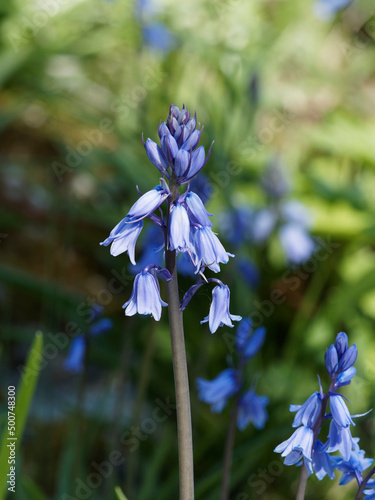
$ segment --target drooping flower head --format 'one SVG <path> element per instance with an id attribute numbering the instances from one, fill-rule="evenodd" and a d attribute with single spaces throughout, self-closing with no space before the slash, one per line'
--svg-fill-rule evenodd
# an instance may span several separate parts
<path id="1" fill-rule="evenodd" d="M 263 429 L 268 418 L 268 414 L 266 409 L 269 399 L 267 396 L 259 396 L 251 389 L 242 396 L 239 402 L 239 408 L 237 421 L 237 425 L 240 430 L 245 429 L 251 422 L 256 429 Z"/>
<path id="2" fill-rule="evenodd" d="M 239 316 L 230 314 L 229 310 L 230 292 L 228 286 L 222 284 L 213 288 L 212 295 L 213 299 L 210 308 L 209 315 L 202 320 L 201 323 L 209 322 L 209 326 L 211 333 L 215 333 L 219 326 L 227 325 L 225 326 L 234 327 L 232 321 L 240 321 L 242 318 Z"/>
<path id="3" fill-rule="evenodd" d="M 123 306 L 125 310 L 125 315 L 132 316 L 137 313 L 143 315 L 152 315 L 155 320 L 159 322 L 161 315 L 161 307 L 169 305 L 161 299 L 158 281 L 153 271 L 157 270 L 162 277 L 166 280 L 170 280 L 171 276 L 167 270 L 159 270 L 157 266 L 149 266 L 135 277 L 132 294 L 130 298 Z"/>
<path id="4" fill-rule="evenodd" d="M 277 446 L 274 451 L 281 454 L 282 457 L 285 457 L 284 463 L 287 465 L 293 465 L 299 462 L 304 458 L 309 462 L 313 460 L 311 458 L 314 434 L 310 427 L 302 425 L 293 433 L 291 437 Z"/>

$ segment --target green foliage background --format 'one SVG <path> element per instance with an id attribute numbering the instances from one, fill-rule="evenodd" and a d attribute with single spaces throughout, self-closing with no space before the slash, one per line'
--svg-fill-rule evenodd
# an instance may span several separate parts
<path id="1" fill-rule="evenodd" d="M 375 87 L 374 20 L 371 1 L 359 1 L 326 23 L 314 17 L 311 2 L 251 0 L 177 2 L 160 0 L 157 11 L 140 18 L 135 4 L 128 1 L 58 0 L 40 3 L 11 0 L 0 5 L 0 262 L 1 395 L 4 412 L 7 385 L 17 384 L 36 330 L 44 331 L 44 345 L 57 343 L 59 334 L 69 328 L 87 330 L 89 304 L 99 301 L 116 324 L 112 332 L 91 342 L 85 378 L 69 374 L 61 368 L 68 348 L 63 347 L 43 365 L 18 456 L 17 498 L 34 500 L 76 498 L 77 478 L 87 484 L 87 476 L 116 449 L 124 460 L 87 498 L 116 499 L 115 486 L 119 484 L 129 500 L 171 499 L 177 497 L 178 473 L 174 412 L 132 450 L 119 437 L 148 420 L 159 401 L 175 398 L 167 317 L 165 311 L 159 324 L 145 317 L 124 318 L 121 306 L 131 294 L 127 256 L 113 257 L 99 244 L 137 198 L 136 183 L 143 193 L 158 183 L 158 172 L 147 160 L 140 134 L 156 140 L 158 120 L 166 118 L 171 102 L 197 111 L 199 121 L 206 126 L 201 140 L 206 148 L 216 140 L 205 171 L 215 190 L 207 208 L 216 214 L 233 205 L 266 203 L 258 178 L 276 153 L 282 157 L 293 183 L 293 195 L 308 206 L 314 219 L 313 234 L 336 244 L 334 251 L 311 272 L 289 268 L 275 239 L 262 248 L 245 247 L 242 251 L 254 259 L 262 276 L 256 291 L 247 288 L 231 262 L 223 269 L 222 278 L 232 289 L 231 312 L 247 316 L 277 288 L 286 300 L 263 318 L 268 331 L 266 345 L 248 369 L 258 379 L 257 392 L 270 396 L 269 421 L 261 433 L 251 427 L 237 434 L 233 465 L 232 499 L 292 499 L 298 479 L 298 469 L 283 466 L 272 448 L 291 434 L 292 415 L 288 411 L 289 403 L 302 403 L 317 387 L 317 372 L 326 386 L 324 351 L 342 329 L 359 348 L 356 380 L 345 392 L 352 402 L 352 413 L 362 413 L 374 406 L 375 304 L 374 214 L 375 164 Z M 226 328 L 211 336 L 206 325 L 198 325 L 209 309 L 209 295 L 201 294 L 186 309 L 185 324 L 192 399 L 195 451 L 196 499 L 214 500 L 219 497 L 222 453 L 230 409 L 217 416 L 197 400 L 195 377 L 213 378 L 231 359 Z M 176 37 L 175 47 L 166 55 L 144 44 L 141 25 L 155 20 L 165 23 Z M 339 487 L 337 481 L 309 479 L 307 498 L 353 499 L 354 485 Z M 375 456 L 372 415 L 359 420 L 355 432 L 368 456 Z M 116 282 L 118 292 L 108 293 L 109 281 L 117 274 L 129 276 Z M 259 80 L 259 97 L 254 101 L 250 82 Z M 285 273 L 298 279 L 297 288 L 285 282 Z M 183 277 L 179 285 L 184 292 L 192 281 Z"/>

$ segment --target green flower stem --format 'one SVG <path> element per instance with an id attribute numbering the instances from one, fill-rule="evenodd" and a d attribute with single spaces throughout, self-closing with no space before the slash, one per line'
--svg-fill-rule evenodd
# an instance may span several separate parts
<path id="1" fill-rule="evenodd" d="M 193 446 L 189 384 L 183 326 L 183 317 L 179 302 L 179 295 L 176 260 L 176 251 L 168 250 L 168 228 L 170 220 L 169 216 L 171 203 L 178 197 L 178 186 L 175 181 L 175 177 L 173 173 L 170 182 L 171 198 L 168 202 L 168 207 L 167 228 L 165 232 L 165 246 L 166 250 L 165 255 L 166 267 L 173 278 L 167 283 L 168 307 L 174 377 L 176 398 L 177 426 L 179 458 L 180 500 L 194 500 L 194 494 Z"/>
<path id="2" fill-rule="evenodd" d="M 296 500 L 304 500 L 306 488 L 307 483 L 308 473 L 306 466 L 302 463 L 300 476 L 299 479 L 298 487 L 297 489 Z"/>
<path id="3" fill-rule="evenodd" d="M 176 260 L 176 252 L 167 250 L 166 253 L 166 267 L 172 275 L 172 280 L 167 283 L 169 319 L 172 351 L 173 365 L 176 397 L 177 413 L 177 425 L 179 457 L 180 495 L 180 500 L 194 500 L 193 450 L 190 399 L 184 335 L 182 313 L 179 307 L 179 297 L 177 273 Z"/>

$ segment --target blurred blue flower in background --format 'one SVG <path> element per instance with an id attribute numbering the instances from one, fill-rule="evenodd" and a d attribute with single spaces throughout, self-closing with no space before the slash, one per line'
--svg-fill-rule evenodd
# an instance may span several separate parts
<path id="1" fill-rule="evenodd" d="M 208 178 L 206 174 L 200 172 L 200 175 L 193 178 L 190 184 L 190 189 L 198 195 L 204 204 L 209 200 L 211 196 L 213 191 L 213 187 Z"/>
<path id="2" fill-rule="evenodd" d="M 255 243 L 263 243 L 269 238 L 275 227 L 277 222 L 278 214 L 273 209 L 269 208 L 264 208 L 254 212 L 252 219 L 252 238 Z"/>
<path id="3" fill-rule="evenodd" d="M 251 422 L 257 430 L 263 429 L 268 418 L 268 414 L 266 409 L 269 399 L 267 396 L 259 396 L 251 389 L 242 396 L 239 402 L 239 406 L 237 423 L 239 430 L 244 430 Z"/>
<path id="4" fill-rule="evenodd" d="M 177 38 L 168 28 L 165 24 L 157 19 L 163 12 L 164 6 L 157 0 L 138 0 L 136 7 L 136 16 L 140 22 L 143 40 L 143 43 L 148 47 L 165 55 L 175 48 L 177 44 Z"/>
<path id="5" fill-rule="evenodd" d="M 229 398 L 238 392 L 239 388 L 239 383 L 236 369 L 226 369 L 217 376 L 217 377 L 210 381 L 201 378 L 197 378 L 198 398 L 206 403 L 211 405 L 211 411 L 215 413 L 221 412 L 226 405 Z"/>
<path id="6" fill-rule="evenodd" d="M 79 335 L 72 340 L 67 356 L 63 364 L 63 368 L 68 371 L 78 373 L 82 371 L 84 367 L 84 360 L 88 344 L 90 337 L 94 337 L 110 331 L 113 327 L 113 321 L 108 318 L 101 318 L 104 308 L 98 304 L 94 304 L 91 309 L 90 314 L 90 318 L 92 323 L 85 335 Z"/>
<path id="7" fill-rule="evenodd" d="M 316 17 L 322 20 L 328 20 L 335 16 L 339 11 L 344 9 L 348 7 L 354 0 L 317 0 L 314 5 L 313 8 Z"/>
<path id="8" fill-rule="evenodd" d="M 82 334 L 72 340 L 68 353 L 63 365 L 64 369 L 68 371 L 78 373 L 83 371 L 84 365 L 84 359 L 86 351 L 86 339 Z"/>
<path id="9" fill-rule="evenodd" d="M 218 216 L 219 225 L 223 234 L 225 234 L 225 239 L 233 245 L 238 246 L 251 240 L 252 234 L 252 223 L 253 211 L 251 207 L 247 205 L 243 205 L 221 213 Z"/>
<path id="10" fill-rule="evenodd" d="M 295 223 L 289 223 L 282 226 L 279 231 L 280 242 L 289 261 L 295 264 L 301 264 L 310 258 L 314 251 L 315 245 L 310 235 L 304 227 Z"/>
<path id="11" fill-rule="evenodd" d="M 263 345 L 265 340 L 266 331 L 265 327 L 262 326 L 253 331 L 253 327 L 252 322 L 249 318 L 244 318 L 238 326 L 236 333 L 236 339 L 235 339 L 237 351 L 242 359 L 246 361 L 257 354 Z"/>
<path id="12" fill-rule="evenodd" d="M 269 199 L 269 204 L 267 207 L 255 210 L 251 221 L 252 240 L 258 244 L 263 244 L 269 239 L 274 231 L 275 231 L 287 259 L 290 263 L 297 264 L 301 264 L 310 258 L 314 251 L 315 247 L 314 241 L 309 233 L 309 228 L 311 224 L 311 218 L 306 207 L 300 201 L 284 198 L 290 193 L 290 184 L 284 167 L 280 162 L 279 158 L 275 158 L 267 167 L 262 177 L 261 184 Z"/>
<path id="13" fill-rule="evenodd" d="M 260 278 L 260 273 L 256 265 L 252 259 L 248 257 L 239 255 L 235 260 L 236 266 L 239 271 L 239 275 L 246 283 L 249 287 L 254 288 L 259 284 Z"/>
<path id="14" fill-rule="evenodd" d="M 144 42 L 146 45 L 158 50 L 165 54 L 171 51 L 175 47 L 176 43 L 176 37 L 168 29 L 164 23 L 158 22 L 152 22 L 152 23 L 144 25 L 142 30 Z"/>
<path id="15" fill-rule="evenodd" d="M 264 172 L 261 177 L 261 185 L 264 191 L 268 194 L 271 199 L 284 197 L 289 194 L 291 190 L 291 186 L 289 178 L 288 178 L 285 165 L 282 162 L 279 156 L 276 155 L 272 158 Z"/>
<path id="16" fill-rule="evenodd" d="M 237 421 L 237 427 L 242 431 L 251 423 L 258 429 L 262 429 L 268 418 L 268 414 L 266 409 L 269 399 L 265 396 L 258 396 L 252 388 L 243 393 L 244 379 L 244 368 L 247 361 L 258 353 L 264 342 L 266 331 L 263 326 L 253 331 L 252 323 L 249 318 L 245 318 L 239 324 L 236 331 L 235 338 L 236 351 L 238 356 L 238 368 L 227 368 L 214 379 L 210 381 L 201 378 L 197 378 L 198 395 L 199 399 L 210 405 L 213 412 L 221 412 L 225 407 L 228 401 L 231 396 L 237 395 L 236 404 L 238 408 Z"/>

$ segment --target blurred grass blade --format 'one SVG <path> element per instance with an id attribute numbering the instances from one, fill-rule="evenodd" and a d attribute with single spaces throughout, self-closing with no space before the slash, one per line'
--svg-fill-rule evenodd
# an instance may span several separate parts
<path id="1" fill-rule="evenodd" d="M 159 474 L 161 469 L 165 463 L 165 460 L 169 450 L 170 450 L 170 440 L 164 438 L 156 448 L 153 455 L 148 463 L 143 475 L 142 484 L 141 488 L 137 496 L 137 500 L 147 500 L 152 499 L 155 495 L 155 491 L 158 491 L 158 484 Z"/>
<path id="2" fill-rule="evenodd" d="M 16 391 L 15 421 L 16 433 L 17 438 L 15 451 L 17 456 L 27 416 L 39 375 L 42 357 L 43 340 L 43 336 L 41 332 L 37 332 L 34 341 L 30 350 L 24 370 L 21 376 L 21 381 Z M 7 427 L 5 427 L 2 440 L 0 452 L 0 470 L 4 472 L 3 480 L 0 483 L 0 500 L 4 500 L 7 486 L 7 474 L 9 470 L 8 458 L 9 454 L 9 449 L 6 444 L 9 444 Z"/>
<path id="3" fill-rule="evenodd" d="M 26 476 L 22 476 L 21 479 L 21 483 L 27 495 L 28 500 L 48 500 L 47 496 L 42 492 L 36 484 L 30 477 Z"/>
<path id="4" fill-rule="evenodd" d="M 118 486 L 116 487 L 115 488 L 115 492 L 118 500 L 128 500 L 124 493 L 122 491 L 120 487 Z"/>
<path id="5" fill-rule="evenodd" d="M 13 74 L 20 70 L 24 63 L 27 59 L 29 55 L 30 51 L 26 50 L 16 53 L 13 49 L 3 50 L 3 51 L 0 57 L 0 88 L 11 78 Z"/>

